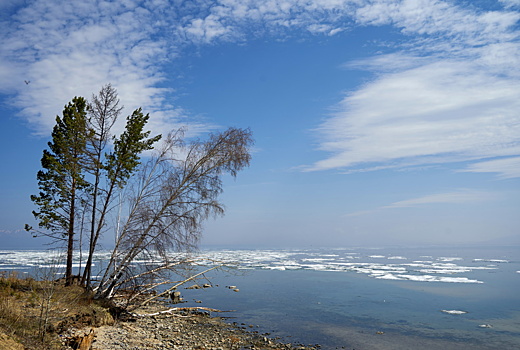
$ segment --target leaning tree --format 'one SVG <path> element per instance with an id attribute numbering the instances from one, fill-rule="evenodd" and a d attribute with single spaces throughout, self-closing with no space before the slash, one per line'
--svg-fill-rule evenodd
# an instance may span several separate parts
<path id="1" fill-rule="evenodd" d="M 188 144 L 184 143 L 182 130 L 169 134 L 158 151 L 144 164 L 137 173 L 127 200 L 127 214 L 108 265 L 97 288 L 96 298 L 111 297 L 115 290 L 144 279 L 147 283 L 137 283 L 139 293 L 165 283 L 161 278 L 160 272 L 168 272 L 185 260 L 176 260 L 171 258 L 171 251 L 186 251 L 196 246 L 201 235 L 204 221 L 212 216 L 218 216 L 224 214 L 224 208 L 218 197 L 223 191 L 222 176 L 227 174 L 235 177 L 239 171 L 248 166 L 251 158 L 250 148 L 253 143 L 252 135 L 250 129 L 229 128 L 223 132 L 210 135 L 206 141 L 197 140 Z M 133 263 L 136 258 L 144 258 L 154 262 L 153 266 L 148 267 Z"/>

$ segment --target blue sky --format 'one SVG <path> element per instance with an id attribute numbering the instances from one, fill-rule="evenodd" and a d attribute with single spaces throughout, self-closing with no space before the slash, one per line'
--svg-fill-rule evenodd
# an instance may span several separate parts
<path id="1" fill-rule="evenodd" d="M 325 0 L 115 1 L 7 0 L 0 3 L 0 102 L 1 122 L 0 237 L 3 247 L 37 246 L 43 243 L 20 230 L 25 223 L 32 223 L 30 194 L 37 192 L 36 173 L 57 114 L 76 95 L 89 97 L 109 81 L 117 89 L 127 114 L 139 106 L 152 115 L 149 126 L 155 134 L 185 125 L 195 137 L 230 126 L 251 128 L 256 139 L 251 167 L 226 183 L 223 198 L 228 215 L 206 225 L 203 244 L 230 246 L 346 246 L 359 245 L 470 244 L 520 241 L 520 0 L 474 1 L 405 0 Z"/>

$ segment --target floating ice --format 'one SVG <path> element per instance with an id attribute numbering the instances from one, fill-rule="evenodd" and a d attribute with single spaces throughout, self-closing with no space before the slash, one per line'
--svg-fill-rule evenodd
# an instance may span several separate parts
<path id="1" fill-rule="evenodd" d="M 442 312 L 453 315 L 459 315 L 468 313 L 467 311 L 457 310 L 441 310 L 441 312 Z"/>
<path id="2" fill-rule="evenodd" d="M 444 262 L 450 262 L 463 260 L 462 258 L 458 257 L 439 257 L 437 260 Z"/>
<path id="3" fill-rule="evenodd" d="M 445 277 L 441 276 L 423 275 L 398 275 L 401 279 L 420 282 L 433 282 L 456 283 L 484 283 L 481 281 L 473 279 L 469 279 L 465 277 Z"/>
<path id="4" fill-rule="evenodd" d="M 376 276 L 374 277 L 378 279 L 393 280 L 401 280 L 403 279 L 392 274 L 385 274 L 383 275 Z"/>
<path id="5" fill-rule="evenodd" d="M 384 280 L 453 283 L 484 283 L 467 275 L 474 271 L 497 269 L 497 267 L 490 267 L 488 263 L 504 263 L 509 261 L 500 259 L 470 259 L 471 263 L 462 265 L 458 262 L 464 259 L 457 257 L 424 255 L 418 256 L 409 255 L 400 251 L 393 252 L 376 250 L 369 251 L 361 249 L 332 249 L 324 250 L 314 249 L 272 250 L 205 250 L 198 253 L 204 264 L 217 264 L 235 265 L 240 269 L 251 269 L 278 270 L 282 271 L 302 269 L 309 270 L 364 274 L 373 278 Z M 0 269 L 26 269 L 38 266 L 56 266 L 57 261 L 64 262 L 64 256 L 52 251 L 0 251 Z M 110 257 L 111 252 L 103 251 L 96 255 L 95 261 L 99 262 L 101 267 Z M 143 257 L 137 261 L 141 264 L 155 264 L 153 260 Z M 182 258 L 183 254 L 171 252 L 172 260 Z M 74 256 L 74 266 L 78 266 L 80 261 L 79 256 Z"/>

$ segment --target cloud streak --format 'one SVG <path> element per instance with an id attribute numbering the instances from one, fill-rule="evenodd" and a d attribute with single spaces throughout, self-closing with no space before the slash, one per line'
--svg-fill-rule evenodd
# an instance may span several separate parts
<path id="1" fill-rule="evenodd" d="M 476 203 L 496 200 L 500 197 L 495 193 L 475 190 L 461 189 L 456 191 L 441 193 L 428 195 L 420 197 L 399 201 L 371 210 L 360 211 L 347 214 L 346 217 L 352 217 L 361 216 L 374 213 L 382 210 L 395 209 L 419 207 L 423 206 L 441 204 L 459 204 Z"/>
<path id="2" fill-rule="evenodd" d="M 497 173 L 500 179 L 507 179 L 520 177 L 520 157 L 510 157 L 508 158 L 504 158 L 475 163 L 470 165 L 465 169 L 460 171 L 470 172 L 485 173 Z"/>
<path id="3" fill-rule="evenodd" d="M 519 31 L 514 26 L 520 18 L 519 13 L 510 11 L 478 12 L 458 8 L 442 1 L 377 1 L 358 10 L 358 21 L 365 24 L 378 25 L 393 25 L 400 28 L 403 34 L 417 38 L 413 45 L 388 54 L 346 64 L 347 69 L 366 69 L 374 74 L 374 79 L 362 87 L 347 94 L 336 107 L 336 112 L 320 126 L 320 148 L 330 155 L 306 169 L 311 171 L 338 169 L 349 172 L 369 169 L 398 168 L 449 162 L 461 162 L 490 159 L 496 157 L 520 155 L 520 127 L 518 111 L 520 107 L 520 76 L 516 68 L 520 63 Z M 520 170 L 510 170 L 511 162 L 503 174 L 499 167 L 505 162 L 494 162 L 501 177 L 513 177 Z M 470 167 L 474 172 L 482 168 Z"/>
<path id="4" fill-rule="evenodd" d="M 324 138 L 320 148 L 335 155 L 316 163 L 313 170 L 337 169 L 376 163 L 385 164 L 389 167 L 413 166 L 445 162 L 457 162 L 499 156 L 512 156 L 520 153 L 518 113 L 520 109 L 520 85 L 516 79 L 499 77 L 479 70 L 478 64 L 466 62 L 444 60 L 423 65 L 419 67 L 385 75 L 346 97 L 338 107 L 338 112 L 320 127 Z"/>

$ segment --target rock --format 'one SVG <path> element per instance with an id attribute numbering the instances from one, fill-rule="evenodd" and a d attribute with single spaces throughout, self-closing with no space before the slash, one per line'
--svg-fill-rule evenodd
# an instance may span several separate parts
<path id="1" fill-rule="evenodd" d="M 182 292 L 177 291 L 173 291 L 170 293 L 170 297 L 173 304 L 174 302 L 174 304 L 182 302 L 181 293 Z"/>
<path id="2" fill-rule="evenodd" d="M 248 331 L 244 331 L 243 328 L 250 330 L 255 327 L 247 323 L 242 324 L 234 322 L 230 324 L 225 323 L 219 318 L 213 318 L 201 313 L 185 312 L 159 314 L 152 317 L 137 317 L 135 323 L 119 322 L 111 326 L 104 326 L 96 330 L 96 341 L 93 346 L 93 350 L 173 349 L 179 350 L 194 349 L 216 350 L 221 349 L 242 349 L 273 350 L 278 349 L 293 350 L 297 349 L 316 350 L 316 347 L 303 347 L 299 344 L 289 347 L 278 339 L 274 339 Z M 141 314 L 150 314 L 164 310 L 168 305 L 150 305 L 146 309 L 136 310 Z"/>

